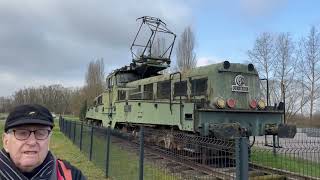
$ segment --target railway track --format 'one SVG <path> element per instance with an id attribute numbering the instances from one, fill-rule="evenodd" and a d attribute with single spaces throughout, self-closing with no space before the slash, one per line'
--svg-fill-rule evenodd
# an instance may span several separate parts
<path id="1" fill-rule="evenodd" d="M 167 170 L 174 175 L 178 179 L 192 179 L 207 180 L 212 179 L 217 180 L 232 179 L 236 179 L 236 169 L 235 165 L 230 164 L 226 167 L 218 167 L 214 164 L 206 164 L 198 163 L 193 160 L 201 157 L 190 157 L 186 155 L 189 153 L 182 153 L 178 155 L 171 151 L 167 149 L 154 145 L 147 145 L 144 147 L 145 153 L 145 160 L 162 168 Z M 262 180 L 260 179 L 269 180 L 304 180 L 308 179 L 313 180 L 320 180 L 320 178 L 302 175 L 297 173 L 290 172 L 285 170 L 267 167 L 252 163 L 249 163 L 249 179 L 254 180 Z M 117 144 L 124 149 L 131 151 L 135 153 L 139 153 L 139 142 L 135 139 L 131 141 L 125 140 L 118 138 L 113 137 L 113 143 Z M 225 159 L 225 163 L 230 160 Z"/>

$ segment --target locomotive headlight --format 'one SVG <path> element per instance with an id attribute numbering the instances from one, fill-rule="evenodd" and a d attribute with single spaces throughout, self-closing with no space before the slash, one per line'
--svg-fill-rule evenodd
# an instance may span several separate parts
<path id="1" fill-rule="evenodd" d="M 216 98 L 215 99 L 215 103 L 216 107 L 221 109 L 224 108 L 225 108 L 225 100 L 222 98 L 218 97 Z"/>
<path id="2" fill-rule="evenodd" d="M 263 100 L 259 100 L 258 103 L 258 108 L 262 110 L 265 109 L 266 105 L 265 101 Z"/>

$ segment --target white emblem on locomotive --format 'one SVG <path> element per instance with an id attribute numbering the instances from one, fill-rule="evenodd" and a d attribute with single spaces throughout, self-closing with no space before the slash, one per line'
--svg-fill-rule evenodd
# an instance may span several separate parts
<path id="1" fill-rule="evenodd" d="M 249 90 L 248 86 L 245 85 L 245 80 L 244 76 L 240 75 L 237 75 L 234 80 L 235 84 L 236 85 L 232 85 L 232 91 L 237 92 L 248 92 Z"/>

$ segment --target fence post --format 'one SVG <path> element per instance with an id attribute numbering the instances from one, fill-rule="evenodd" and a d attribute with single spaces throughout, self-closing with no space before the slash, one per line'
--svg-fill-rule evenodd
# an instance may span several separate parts
<path id="1" fill-rule="evenodd" d="M 64 135 L 67 136 L 67 132 L 68 122 L 64 119 L 65 124 L 64 127 Z"/>
<path id="2" fill-rule="evenodd" d="M 61 122 L 60 127 L 60 131 L 64 132 L 63 131 L 63 124 L 64 122 L 62 117 L 60 115 L 60 124 Z"/>
<path id="3" fill-rule="evenodd" d="M 71 139 L 71 121 L 70 120 L 66 122 L 68 122 L 68 129 L 67 127 L 68 131 L 68 138 Z"/>
<path id="4" fill-rule="evenodd" d="M 67 119 L 66 121 L 66 130 L 65 134 L 69 139 L 69 136 L 70 132 L 69 134 L 70 130 L 69 132 L 70 127 L 70 123 Z"/>
<path id="5" fill-rule="evenodd" d="M 61 116 L 59 116 L 59 127 L 61 132 L 61 126 L 62 128 L 61 123 Z"/>
<path id="6" fill-rule="evenodd" d="M 106 137 L 107 141 L 106 154 L 106 165 L 105 163 L 106 167 L 105 166 L 106 170 L 105 168 L 106 171 L 106 175 L 107 179 L 109 176 L 109 162 L 110 146 L 110 136 L 111 132 L 110 134 L 111 129 L 110 126 L 108 126 L 107 131 L 107 139 Z"/>
<path id="7" fill-rule="evenodd" d="M 67 130 L 68 122 L 64 119 L 65 124 L 64 127 L 64 135 L 67 136 Z"/>
<path id="8" fill-rule="evenodd" d="M 73 123 L 70 119 L 69 124 L 70 122 L 69 127 L 69 138 L 72 142 L 72 130 L 71 132 L 73 124 Z"/>
<path id="9" fill-rule="evenodd" d="M 80 136 L 80 146 L 79 144 L 80 148 L 80 152 L 82 149 L 82 144 L 83 130 L 83 122 L 81 122 Z"/>
<path id="10" fill-rule="evenodd" d="M 69 127 L 69 121 L 65 120 L 66 124 L 65 135 L 66 136 L 68 137 L 69 133 L 69 129 L 68 131 Z"/>
<path id="11" fill-rule="evenodd" d="M 144 166 L 144 128 L 142 125 L 140 128 L 140 146 L 139 161 L 139 180 L 143 180 Z"/>
<path id="12" fill-rule="evenodd" d="M 64 120 L 65 119 L 61 118 L 61 123 L 62 125 L 61 130 L 63 134 L 64 132 Z"/>
<path id="13" fill-rule="evenodd" d="M 93 141 L 93 131 L 94 127 L 92 125 L 91 127 L 91 131 L 90 144 L 90 149 L 89 158 L 90 162 L 92 159 L 92 155 Z"/>
<path id="14" fill-rule="evenodd" d="M 63 134 L 66 135 L 67 123 L 67 122 L 63 117 Z"/>
<path id="15" fill-rule="evenodd" d="M 77 124 L 74 120 L 74 125 L 73 138 L 73 143 L 76 144 L 75 142 L 76 132 L 76 126 Z"/>
<path id="16" fill-rule="evenodd" d="M 273 155 L 276 156 L 276 138 L 274 134 L 273 137 Z"/>
<path id="17" fill-rule="evenodd" d="M 236 138 L 235 147 L 236 145 L 235 151 L 236 149 L 236 179 L 239 180 L 248 180 L 248 169 L 249 171 L 248 164 L 248 157 L 249 159 L 248 152 L 248 139 L 245 137 L 239 137 L 241 138 Z"/>
<path id="18" fill-rule="evenodd" d="M 60 130 L 62 133 L 62 128 L 63 124 L 62 123 L 62 119 L 60 115 L 59 118 L 59 124 Z"/>

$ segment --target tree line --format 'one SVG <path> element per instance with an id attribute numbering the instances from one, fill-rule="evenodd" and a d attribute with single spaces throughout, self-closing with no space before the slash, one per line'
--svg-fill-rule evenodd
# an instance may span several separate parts
<path id="1" fill-rule="evenodd" d="M 81 110 L 85 106 L 90 106 L 94 98 L 101 93 L 102 93 L 105 88 L 104 70 L 104 66 L 103 59 L 99 59 L 91 61 L 88 65 L 87 70 L 85 77 L 85 84 L 83 87 L 73 88 L 66 88 L 61 85 L 54 85 L 35 87 L 30 87 L 18 90 L 19 91 L 14 92 L 12 96 L 8 97 L 0 97 L 0 113 L 9 112 L 14 106 L 22 104 L 27 104 L 34 103 L 41 104 L 47 107 L 49 110 L 58 114 L 71 114 L 77 116 L 79 115 Z"/>

